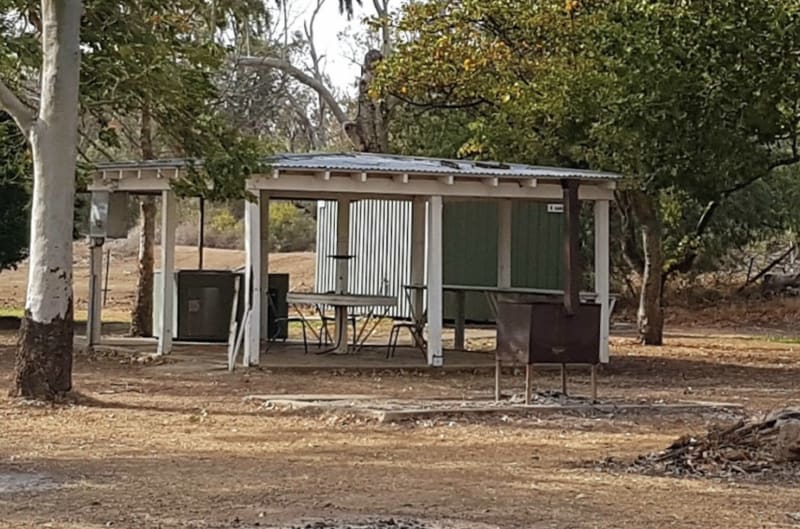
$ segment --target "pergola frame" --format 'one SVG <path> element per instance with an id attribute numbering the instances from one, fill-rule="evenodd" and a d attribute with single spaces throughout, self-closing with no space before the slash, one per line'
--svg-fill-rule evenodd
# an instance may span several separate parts
<path id="1" fill-rule="evenodd" d="M 609 308 L 609 205 L 614 198 L 616 174 L 568 169 L 516 165 L 478 164 L 454 160 L 435 165 L 436 160 L 363 154 L 327 155 L 280 155 L 269 161 L 269 171 L 248 177 L 245 188 L 254 198 L 245 203 L 245 305 L 250 314 L 250 324 L 245 327 L 244 360 L 245 365 L 259 365 L 262 339 L 266 338 L 268 317 L 264 294 L 268 291 L 269 204 L 271 200 L 336 200 L 338 204 L 337 233 L 337 254 L 348 253 L 349 206 L 352 201 L 366 199 L 408 200 L 412 202 L 411 283 L 427 283 L 428 363 L 433 366 L 443 365 L 442 331 L 443 321 L 442 218 L 443 203 L 452 200 L 492 200 L 498 203 L 498 287 L 511 287 L 511 252 L 512 204 L 514 200 L 537 201 L 563 201 L 569 181 L 577 184 L 577 199 L 594 201 L 595 239 L 595 291 L 601 307 L 600 361 L 608 362 Z M 187 162 L 179 159 L 98 165 L 89 189 L 93 191 L 124 191 L 132 193 L 160 193 L 164 206 L 162 216 L 162 278 L 171 277 L 174 270 L 175 194 L 169 182 L 184 177 Z M 173 293 L 171 282 L 164 280 L 163 285 L 161 326 L 157 352 L 165 354 L 171 350 Z M 347 290 L 348 263 L 339 259 L 337 267 L 337 288 Z M 90 311 L 90 330 L 99 318 L 99 307 Z M 424 300 L 416 294 L 412 303 L 421 310 Z M 427 255 L 426 250 L 426 212 L 427 216 Z"/>

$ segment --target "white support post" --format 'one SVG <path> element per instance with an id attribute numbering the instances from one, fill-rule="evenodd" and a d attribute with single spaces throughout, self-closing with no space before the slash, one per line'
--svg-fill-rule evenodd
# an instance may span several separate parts
<path id="1" fill-rule="evenodd" d="M 410 282 L 414 287 L 419 287 L 425 283 L 425 237 L 426 225 L 425 221 L 426 209 L 426 203 L 424 198 L 420 197 L 415 197 L 412 202 L 411 232 Z M 410 291 L 412 304 L 412 314 L 416 317 L 421 317 L 424 309 L 424 291 L 418 288 L 415 288 Z"/>
<path id="2" fill-rule="evenodd" d="M 594 204 L 595 244 L 595 291 L 601 307 L 600 336 L 600 361 L 606 364 L 609 360 L 610 311 L 609 254 L 609 200 L 597 200 Z"/>
<path id="3" fill-rule="evenodd" d="M 349 288 L 349 242 L 350 220 L 350 200 L 346 198 L 337 200 L 336 249 L 336 293 L 347 293 Z M 336 306 L 335 311 L 335 334 L 336 352 L 340 354 L 346 354 L 348 347 L 348 318 L 347 307 Z"/>
<path id="4" fill-rule="evenodd" d="M 429 214 L 428 225 L 429 229 L 428 246 L 428 286 L 427 290 L 428 298 L 428 362 L 430 366 L 443 366 L 443 348 L 442 341 L 443 319 L 443 264 L 442 241 L 443 205 L 441 196 L 432 196 L 429 200 Z"/>
<path id="5" fill-rule="evenodd" d="M 498 223 L 497 266 L 497 286 L 504 288 L 511 288 L 512 236 L 512 202 L 508 199 L 498 201 L 497 207 Z"/>
<path id="6" fill-rule="evenodd" d="M 261 191 L 259 207 L 260 209 L 260 245 L 261 267 L 261 279 L 260 283 L 263 291 L 261 313 L 261 325 L 260 334 L 262 339 L 269 340 L 269 326 L 268 322 L 269 318 L 269 249 L 269 197 L 267 192 Z M 257 353 L 254 363 L 259 364 L 259 356 Z"/>
<path id="7" fill-rule="evenodd" d="M 175 231 L 177 222 L 176 199 L 174 192 L 166 189 L 162 194 L 161 260 L 162 294 L 161 321 L 157 354 L 167 354 L 171 353 L 174 331 L 173 327 L 174 309 L 174 265 L 175 243 Z"/>
<path id="8" fill-rule="evenodd" d="M 337 202 L 336 245 L 336 293 L 345 293 L 348 291 L 349 278 L 349 259 L 345 258 L 349 253 L 350 206 L 350 199 L 339 199 Z"/>
<path id="9" fill-rule="evenodd" d="M 262 298 L 261 277 L 261 251 L 260 247 L 261 237 L 260 198 L 256 197 L 255 201 L 245 200 L 245 226 L 246 282 L 245 301 L 246 315 L 249 310 L 250 317 L 244 319 L 245 327 L 245 332 L 243 362 L 243 366 L 257 365 L 260 359 L 261 323 L 261 302 Z"/>
<path id="10" fill-rule="evenodd" d="M 102 327 L 103 273 L 103 238 L 90 238 L 90 265 L 88 307 L 87 322 L 87 345 L 90 348 L 100 343 L 102 331 Z"/>

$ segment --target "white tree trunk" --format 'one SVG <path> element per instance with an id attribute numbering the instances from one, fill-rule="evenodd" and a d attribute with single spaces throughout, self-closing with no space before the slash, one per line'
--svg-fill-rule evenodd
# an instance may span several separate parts
<path id="1" fill-rule="evenodd" d="M 24 320 L 21 329 L 12 394 L 31 398 L 54 399 L 71 389 L 72 340 L 73 336 L 72 305 L 72 240 L 78 118 L 78 103 L 80 60 L 79 34 L 82 5 L 81 0 L 42 0 L 42 46 L 43 56 L 39 115 L 28 132 L 33 154 L 34 178 L 31 211 L 31 228 L 28 285 Z"/>

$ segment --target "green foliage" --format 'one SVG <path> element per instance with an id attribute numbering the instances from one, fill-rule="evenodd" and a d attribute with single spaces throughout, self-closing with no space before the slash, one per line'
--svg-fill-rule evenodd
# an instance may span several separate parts
<path id="1" fill-rule="evenodd" d="M 615 170 L 627 176 L 623 189 L 639 189 L 658 200 L 664 232 L 665 270 L 682 270 L 695 263 L 706 267 L 729 248 L 795 224 L 791 201 L 799 185 L 779 169 L 798 163 L 797 140 L 800 109 L 800 4 L 794 0 L 690 0 L 685 2 L 625 0 L 584 1 L 464 0 L 436 0 L 406 5 L 397 26 L 404 35 L 393 56 L 383 62 L 374 91 L 445 116 L 469 117 L 469 123 L 452 137 L 464 138 L 459 153 L 464 156 Z M 626 246 L 632 264 L 641 257 L 631 211 L 623 212 L 630 224 L 614 240 L 631 239 Z"/>
<path id="2" fill-rule="evenodd" d="M 104 0 L 85 0 L 81 32 L 82 46 L 81 85 L 82 135 L 81 152 L 88 163 L 104 158 L 119 159 L 140 158 L 142 154 L 140 119 L 145 112 L 150 116 L 153 132 L 154 156 L 195 158 L 204 160 L 177 189 L 181 192 L 206 195 L 211 198 L 244 196 L 244 180 L 257 159 L 258 145 L 227 124 L 221 105 L 222 100 L 217 81 L 218 74 L 232 50 L 230 34 L 244 31 L 245 27 L 265 18 L 264 4 L 256 0 L 235 0 L 210 3 L 198 0 L 150 0 L 131 2 Z M 0 0 L 0 75 L 22 94 L 21 88 L 35 82 L 40 64 L 40 4 L 26 0 Z"/>
<path id="3" fill-rule="evenodd" d="M 30 192 L 27 184 L 29 175 L 32 170 L 30 156 L 24 138 L 10 117 L 0 111 L 0 270 L 15 267 L 16 263 L 25 258 L 28 239 L 28 211 L 30 199 Z"/>
<path id="4" fill-rule="evenodd" d="M 306 210 L 291 202 L 275 201 L 270 204 L 269 219 L 270 244 L 272 249 L 278 252 L 308 251 L 313 249 L 315 238 L 315 222 L 313 218 Z"/>

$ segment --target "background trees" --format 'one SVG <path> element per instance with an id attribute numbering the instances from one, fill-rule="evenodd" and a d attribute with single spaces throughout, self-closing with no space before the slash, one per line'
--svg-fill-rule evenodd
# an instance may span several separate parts
<path id="1" fill-rule="evenodd" d="M 640 331 L 644 343 L 662 343 L 662 292 L 664 283 L 672 274 L 691 271 L 705 251 L 763 227 L 765 209 L 786 212 L 784 208 L 742 208 L 748 199 L 772 197 L 781 169 L 797 163 L 800 20 L 797 3 L 726 0 L 719 2 L 571 2 L 463 1 L 437 0 L 407 6 L 398 24 L 405 37 L 381 71 L 381 89 L 414 107 L 469 117 L 470 136 L 461 146 L 462 153 L 474 156 L 608 169 L 622 172 L 628 178 L 620 192 L 620 253 L 641 278 Z"/>
<path id="2" fill-rule="evenodd" d="M 244 195 L 243 178 L 257 162 L 258 144 L 231 127 L 221 112 L 214 76 L 228 53 L 219 33 L 251 23 L 250 10 L 260 10 L 260 4 L 244 1 L 219 6 L 190 0 L 127 3 L 103 0 L 44 2 L 39 6 L 23 0 L 0 1 L 0 80 L 0 109 L 8 112 L 31 144 L 34 167 L 29 285 L 13 393 L 21 396 L 52 399 L 71 389 L 72 325 L 72 222 L 77 152 L 92 161 L 131 152 L 133 145 L 154 155 L 172 153 L 191 158 L 204 157 L 205 164 L 190 171 L 189 178 L 178 184 L 179 192 L 222 198 Z M 83 50 L 83 69 L 79 62 Z"/>
<path id="3" fill-rule="evenodd" d="M 0 271 L 14 266 L 27 255 L 28 239 L 28 216 L 30 196 L 28 177 L 30 173 L 30 156 L 25 139 L 17 126 L 8 114 L 0 113 L 0 227 Z"/>

